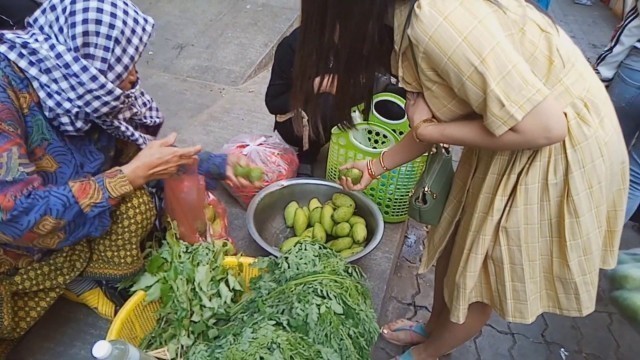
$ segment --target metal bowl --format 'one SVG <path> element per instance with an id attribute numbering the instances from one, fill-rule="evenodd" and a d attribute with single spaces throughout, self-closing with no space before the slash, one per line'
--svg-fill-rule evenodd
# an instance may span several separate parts
<path id="1" fill-rule="evenodd" d="M 347 259 L 348 263 L 354 261 L 370 253 L 381 241 L 384 229 L 384 224 L 382 216 L 376 205 L 369 199 L 361 193 L 344 191 L 340 185 L 321 179 L 300 178 L 284 180 L 273 184 L 260 191 L 250 202 L 247 212 L 247 225 L 250 234 L 257 243 L 267 251 L 276 256 L 281 256 L 279 249 L 280 244 L 290 237 L 294 236 L 293 230 L 286 227 L 283 213 L 287 204 L 294 200 L 306 205 L 311 199 L 316 197 L 323 203 L 331 199 L 332 195 L 337 192 L 344 193 L 350 196 L 356 202 L 356 209 L 355 214 L 364 218 L 367 223 L 367 245 L 363 251 Z"/>

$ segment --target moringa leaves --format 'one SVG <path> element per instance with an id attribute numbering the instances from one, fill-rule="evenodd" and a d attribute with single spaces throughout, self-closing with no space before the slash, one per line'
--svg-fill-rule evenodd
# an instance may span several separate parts
<path id="1" fill-rule="evenodd" d="M 340 255 L 320 244 L 310 243 L 299 244 L 281 258 L 261 258 L 255 263 L 262 271 L 250 284 L 251 291 L 242 297 L 243 283 L 222 265 L 226 250 L 214 244 L 189 245 L 177 240 L 172 228 L 167 235 L 167 243 L 147 262 L 147 272 L 140 277 L 134 288 L 148 291 L 149 296 L 162 301 L 157 328 L 145 339 L 144 348 L 150 350 L 167 347 L 172 357 L 176 359 L 203 360 L 213 359 L 232 360 L 298 360 L 315 359 L 334 360 L 338 359 L 351 360 L 369 359 L 371 349 L 378 336 L 378 328 L 370 294 L 364 282 L 364 276 L 359 268 L 347 264 Z"/>

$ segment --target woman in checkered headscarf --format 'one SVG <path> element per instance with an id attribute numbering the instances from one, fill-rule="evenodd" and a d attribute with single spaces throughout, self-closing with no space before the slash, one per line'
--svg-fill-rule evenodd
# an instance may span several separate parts
<path id="1" fill-rule="evenodd" d="M 152 34 L 154 22 L 128 0 L 50 0 L 27 20 L 25 30 L 0 33 L 0 276 L 0 337 L 6 345 L 23 335 L 61 294 L 88 305 L 108 319 L 115 315 L 117 296 L 107 290 L 109 286 L 137 273 L 143 264 L 139 244 L 149 234 L 157 212 L 145 184 L 174 175 L 180 166 L 193 163 L 199 157 L 199 170 L 211 184 L 218 179 L 237 180 L 228 174 L 231 167 L 225 156 L 201 152 L 200 147 L 174 148 L 175 134 L 160 140 L 153 140 L 164 120 L 155 103 L 140 87 L 135 66 Z"/>

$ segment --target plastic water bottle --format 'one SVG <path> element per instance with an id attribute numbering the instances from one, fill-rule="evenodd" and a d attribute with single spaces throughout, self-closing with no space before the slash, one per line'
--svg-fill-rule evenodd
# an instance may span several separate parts
<path id="1" fill-rule="evenodd" d="M 94 346 L 92 350 L 92 354 L 96 359 L 103 360 L 156 360 L 155 358 L 145 353 L 141 350 L 126 342 L 121 340 L 110 341 L 100 340 Z"/>

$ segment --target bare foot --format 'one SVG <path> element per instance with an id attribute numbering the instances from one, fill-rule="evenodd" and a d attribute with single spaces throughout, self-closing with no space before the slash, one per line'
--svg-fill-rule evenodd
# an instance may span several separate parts
<path id="1" fill-rule="evenodd" d="M 384 338 L 390 343 L 401 346 L 412 346 L 423 343 L 427 338 L 428 334 L 424 324 L 411 321 L 404 319 L 400 319 L 384 326 L 381 331 Z"/>

